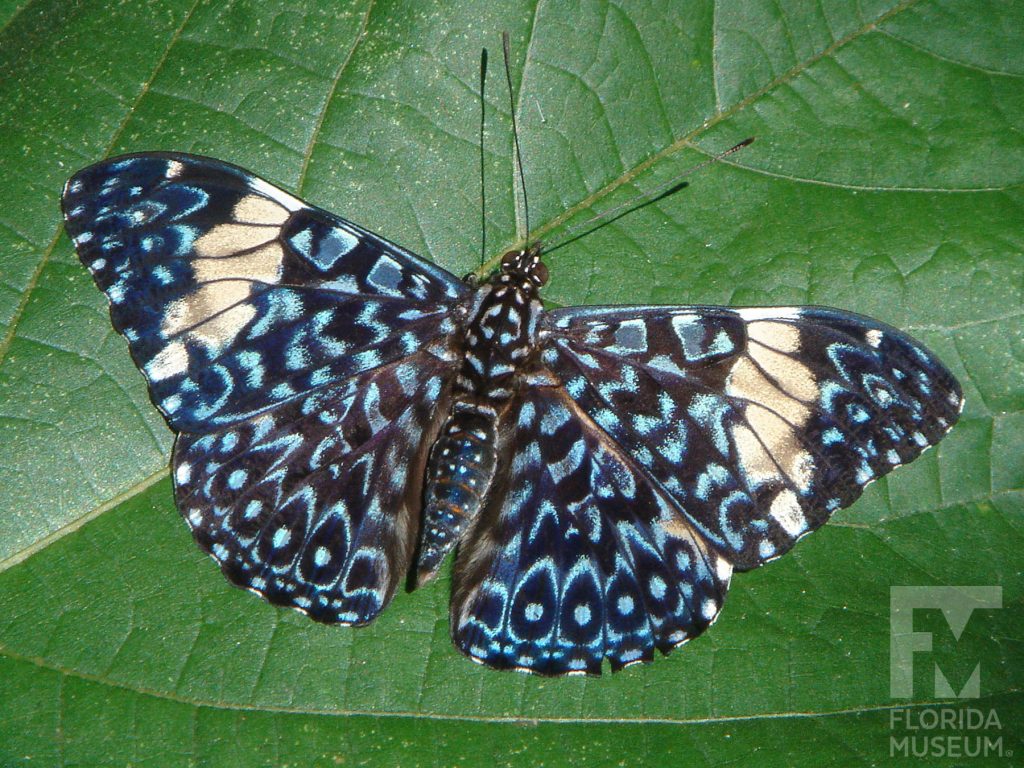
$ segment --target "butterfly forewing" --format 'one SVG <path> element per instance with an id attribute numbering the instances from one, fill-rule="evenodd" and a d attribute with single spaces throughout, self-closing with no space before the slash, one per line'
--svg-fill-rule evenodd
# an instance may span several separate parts
<path id="1" fill-rule="evenodd" d="M 134 359 L 149 381 L 152 397 L 175 430 L 198 432 L 244 418 L 315 388 L 343 380 L 436 343 L 447 349 L 455 329 L 454 309 L 468 294 L 467 286 L 446 272 L 352 224 L 307 204 L 238 168 L 210 159 L 178 154 L 145 154 L 112 159 L 81 171 L 68 182 L 63 199 L 68 231 L 82 260 L 110 300 L 113 326 L 127 337 Z"/>
<path id="2" fill-rule="evenodd" d="M 667 493 L 678 511 L 739 569 L 750 569 L 787 551 L 798 538 L 821 525 L 836 509 L 852 504 L 869 482 L 914 457 L 941 438 L 957 418 L 963 401 L 956 380 L 928 351 L 898 330 L 859 315 L 821 308 L 624 307 L 559 309 L 543 318 L 544 362 L 592 423 L 634 460 L 637 471 Z"/>
<path id="3" fill-rule="evenodd" d="M 417 525 L 425 459 L 446 403 L 458 356 L 456 325 L 470 289 L 452 275 L 350 223 L 309 205 L 240 169 L 208 158 L 162 153 L 118 157 L 83 170 L 68 182 L 63 200 L 68 230 L 81 258 L 111 302 L 112 323 L 128 340 L 134 359 L 147 378 L 153 399 L 179 434 L 173 461 L 177 503 L 201 546 L 212 554 L 232 581 L 326 621 L 366 623 L 384 607 L 409 563 Z"/>

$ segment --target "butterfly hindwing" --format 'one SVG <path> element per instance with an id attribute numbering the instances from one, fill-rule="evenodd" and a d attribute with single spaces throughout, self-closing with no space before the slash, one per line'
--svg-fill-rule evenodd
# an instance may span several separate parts
<path id="1" fill-rule="evenodd" d="M 449 401 L 450 388 L 445 366 L 426 351 L 366 372 L 341 385 L 329 387 L 207 434 L 179 436 L 173 460 L 177 504 L 201 547 L 214 556 L 231 582 L 256 592 L 275 603 L 299 608 L 317 620 L 353 624 L 368 623 L 386 606 L 409 567 L 418 524 L 427 455 Z"/>
<path id="2" fill-rule="evenodd" d="M 559 309 L 542 319 L 545 366 L 564 383 L 567 393 L 669 497 L 686 518 L 741 570 L 752 568 L 787 551 L 799 537 L 821 525 L 837 509 L 850 505 L 869 483 L 938 441 L 957 419 L 962 402 L 959 384 L 934 356 L 902 332 L 862 316 L 825 308 L 624 307 Z"/>
<path id="3" fill-rule="evenodd" d="M 456 566 L 452 603 L 452 633 L 457 647 L 472 658 L 493 667 L 521 669 L 541 674 L 599 673 L 605 657 L 615 670 L 634 662 L 651 659 L 655 648 L 666 651 L 702 632 L 719 613 L 732 570 L 676 510 L 669 498 L 644 476 L 633 461 L 558 387 L 540 387 L 526 391 L 510 416 L 507 487 L 495 495 L 461 545 Z"/>
<path id="4" fill-rule="evenodd" d="M 467 296 L 468 287 L 450 274 L 359 227 L 305 203 L 242 170 L 216 160 L 182 154 L 154 153 L 113 158 L 81 171 L 68 182 L 62 201 L 69 233 L 81 259 L 110 300 L 113 326 L 128 339 L 133 357 L 149 382 L 152 397 L 175 430 L 197 432 L 243 419 L 271 405 L 286 402 L 309 389 L 337 382 L 440 341 L 443 347 L 453 330 L 452 307 Z"/>

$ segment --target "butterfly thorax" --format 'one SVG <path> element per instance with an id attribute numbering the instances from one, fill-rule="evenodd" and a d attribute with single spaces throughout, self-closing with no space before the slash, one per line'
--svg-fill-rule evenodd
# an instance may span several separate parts
<path id="1" fill-rule="evenodd" d="M 512 397 L 513 382 L 530 358 L 535 346 L 537 321 L 543 309 L 538 296 L 539 288 L 546 282 L 547 272 L 535 248 L 525 251 L 514 251 L 505 255 L 501 269 L 478 289 L 476 308 L 466 328 L 463 363 L 456 384 L 456 399 L 478 397 L 497 405 Z"/>
<path id="2" fill-rule="evenodd" d="M 543 309 L 537 292 L 547 281 L 548 271 L 540 259 L 540 244 L 504 255 L 500 271 L 479 287 L 473 311 L 465 327 L 463 363 L 454 387 L 452 408 L 431 451 L 417 571 L 419 584 L 429 580 L 480 510 L 495 474 L 497 458 L 496 423 L 515 393 L 518 381 L 535 366 L 537 323 Z"/>

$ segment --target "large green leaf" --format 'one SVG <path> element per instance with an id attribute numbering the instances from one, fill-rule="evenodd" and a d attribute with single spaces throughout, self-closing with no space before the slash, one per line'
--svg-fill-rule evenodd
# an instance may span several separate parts
<path id="1" fill-rule="evenodd" d="M 71 765 L 551 764 L 614 765 L 651 761 L 779 765 L 868 765 L 890 761 L 890 736 L 906 734 L 902 717 L 935 709 L 934 661 L 958 691 L 980 661 L 982 698 L 946 703 L 999 713 L 1003 754 L 971 762 L 998 765 L 1022 750 L 1024 479 L 1024 268 L 1024 6 L 999 0 L 824 0 L 676 0 L 433 4 L 379 0 L 120 3 L 6 0 L 0 3 L 0 325 L 0 765 Z M 453 651 L 447 636 L 447 577 L 415 595 L 402 595 L 369 630 L 326 628 L 231 588 L 192 543 L 173 506 L 166 471 L 171 439 L 60 225 L 57 195 L 70 172 L 112 153 L 169 148 L 212 154 L 246 167 L 463 273 L 479 264 L 477 55 L 484 44 L 497 53 L 500 29 L 512 32 L 514 84 L 535 230 L 548 239 L 751 134 L 755 145 L 692 178 L 692 187 L 551 254 L 550 302 L 820 303 L 871 314 L 922 337 L 961 377 L 968 400 L 962 421 L 940 447 L 870 488 L 861 501 L 778 563 L 736 578 L 722 619 L 706 636 L 656 664 L 599 679 L 544 680 L 486 671 Z M 918 656 L 913 699 L 892 699 L 889 686 L 891 585 L 1000 585 L 1004 609 L 976 612 L 958 642 L 938 611 L 920 611 L 915 629 L 933 633 L 934 649 Z M 516 240 L 509 109 L 494 54 L 487 94 L 487 235 L 494 254 Z"/>

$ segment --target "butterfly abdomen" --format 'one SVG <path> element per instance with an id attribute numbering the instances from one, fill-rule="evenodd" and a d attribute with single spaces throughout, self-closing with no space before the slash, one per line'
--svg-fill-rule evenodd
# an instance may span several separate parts
<path id="1" fill-rule="evenodd" d="M 497 469 L 497 423 L 517 391 L 521 374 L 530 369 L 537 343 L 537 321 L 543 310 L 537 292 L 546 279 L 546 272 L 540 262 L 538 248 L 506 254 L 500 271 L 479 289 L 476 307 L 465 328 L 464 358 L 455 386 L 453 407 L 431 452 L 424 498 L 424 513 L 416 580 L 420 585 L 432 578 L 443 560 L 480 512 Z"/>
<path id="2" fill-rule="evenodd" d="M 432 450 L 428 469 L 421 546 L 417 566 L 417 580 L 420 585 L 432 578 L 443 560 L 478 513 L 494 475 L 496 463 L 495 434 L 495 413 L 490 407 L 461 402 L 456 404 Z"/>

